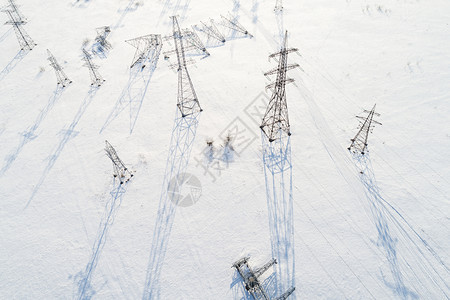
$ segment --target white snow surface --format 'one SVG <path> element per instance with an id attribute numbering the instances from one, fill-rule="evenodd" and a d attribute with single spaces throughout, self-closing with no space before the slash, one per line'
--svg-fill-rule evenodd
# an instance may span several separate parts
<path id="1" fill-rule="evenodd" d="M 142 299 L 177 100 L 177 74 L 168 66 L 176 61 L 172 55 L 168 61 L 161 56 L 145 97 L 134 129 L 130 135 L 128 113 L 126 109 L 100 134 L 101 129 L 127 82 L 134 48 L 123 41 L 147 34 L 169 35 L 172 31 L 171 15 L 178 15 L 183 28 L 232 12 L 254 37 L 231 39 L 221 46 L 207 48 L 212 56 L 202 59 L 194 55 L 195 64 L 187 66 L 203 110 L 187 171 L 200 179 L 202 196 L 193 206 L 177 208 L 160 279 L 160 299 L 248 299 L 242 292 L 242 283 L 232 286 L 235 271 L 230 265 L 239 258 L 249 255 L 251 265 L 260 265 L 271 258 L 269 225 L 258 119 L 245 114 L 247 106 L 254 108 L 269 81 L 262 74 L 277 65 L 268 55 L 279 50 L 279 36 L 273 1 L 203 0 L 118 1 L 94 0 L 16 0 L 28 21 L 23 27 L 38 45 L 16 64 L 13 59 L 20 49 L 10 25 L 0 27 L 0 71 L 12 62 L 16 65 L 0 81 L 0 167 L 4 166 L 24 139 L 23 135 L 47 106 L 56 87 L 55 74 L 48 64 L 46 49 L 50 49 L 73 82 L 47 111 L 31 139 L 21 148 L 11 165 L 0 178 L 0 299 L 77 299 L 77 277 L 89 261 L 112 186 L 112 165 L 104 151 L 105 138 L 113 145 L 124 162 L 135 172 L 111 224 L 91 280 L 93 299 Z M 450 297 L 450 155 L 450 24 L 450 2 L 443 0 L 310 0 L 284 1 L 283 15 L 289 46 L 299 48 L 299 55 L 291 54 L 288 62 L 300 64 L 301 68 L 288 73 L 297 82 L 286 87 L 292 137 L 296 299 L 445 299 Z M 376 104 L 382 126 L 376 126 L 369 138 L 370 156 L 380 195 L 399 212 L 392 221 L 412 235 L 411 227 L 427 242 L 397 234 L 397 256 L 405 289 L 412 293 L 402 293 L 396 288 L 386 252 L 378 239 L 376 224 L 368 210 L 368 200 L 351 156 L 346 149 L 357 130 L 358 122 L 355 116 Z M 90 88 L 89 74 L 81 59 L 82 40 L 95 38 L 95 28 L 107 25 L 113 27 L 109 39 L 113 47 L 106 58 L 93 57 L 105 81 L 83 111 L 79 111 Z M 234 161 L 227 166 L 222 162 L 204 172 L 206 139 L 212 138 L 218 149 L 230 126 L 236 123 L 245 136 L 234 144 Z M 65 139 L 66 131 L 77 120 L 71 138 Z M 173 42 L 163 41 L 163 52 L 173 47 Z M 2 12 L 0 23 L 7 22 L 7 16 Z M 51 159 L 56 159 L 51 168 L 47 168 Z"/>

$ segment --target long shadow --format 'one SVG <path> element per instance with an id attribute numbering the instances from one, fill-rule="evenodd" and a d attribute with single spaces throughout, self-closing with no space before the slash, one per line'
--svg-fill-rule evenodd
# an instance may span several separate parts
<path id="1" fill-rule="evenodd" d="M 425 278 L 420 276 L 426 275 L 431 282 L 440 290 L 445 297 L 448 298 L 447 292 L 449 287 L 446 281 L 437 269 L 433 265 L 429 258 L 430 253 L 449 275 L 449 270 L 443 261 L 427 242 L 395 208 L 383 198 L 378 187 L 368 151 L 363 155 L 356 153 L 352 154 L 357 166 L 360 171 L 360 179 L 365 188 L 367 199 L 369 202 L 370 211 L 372 219 L 377 229 L 378 234 L 377 245 L 383 249 L 388 263 L 393 282 L 389 282 L 382 273 L 383 280 L 386 286 L 392 290 L 396 295 L 402 299 L 417 299 L 429 294 L 425 286 L 424 295 L 420 295 L 418 291 L 424 283 Z M 411 285 L 409 278 L 415 278 L 420 284 Z M 408 282 L 411 287 L 406 287 Z"/>
<path id="2" fill-rule="evenodd" d="M 274 12 L 276 17 L 278 32 L 278 38 L 280 48 L 283 45 L 285 33 L 284 26 L 284 17 L 283 10 L 279 11 L 276 11 Z"/>
<path id="3" fill-rule="evenodd" d="M 176 0 L 176 4 L 172 3 L 172 0 L 165 0 L 158 19 L 157 25 L 158 25 L 162 22 L 160 21 L 164 19 L 163 24 L 169 24 L 168 17 L 171 15 L 179 15 L 179 21 L 183 21 L 186 17 L 187 12 L 189 8 L 189 5 L 191 0 L 183 0 L 185 4 L 181 4 L 181 0 Z M 169 16 L 169 10 L 171 11 Z"/>
<path id="4" fill-rule="evenodd" d="M 119 19 L 115 25 L 111 27 L 113 28 L 111 29 L 115 29 L 119 28 L 123 21 L 123 20 L 125 17 L 129 12 L 137 10 L 137 5 L 133 10 L 132 5 L 137 1 L 135 0 L 130 0 L 126 8 L 122 11 Z"/>
<path id="5" fill-rule="evenodd" d="M 184 182 L 184 175 L 188 165 L 190 155 L 195 138 L 200 116 L 200 113 L 188 115 L 183 118 L 177 107 L 177 113 L 174 124 L 164 178 L 160 199 L 158 211 L 153 234 L 152 246 L 150 254 L 143 296 L 143 299 L 161 299 L 160 294 L 160 276 L 175 215 L 176 207 L 181 195 L 178 192 L 179 182 Z"/>
<path id="6" fill-rule="evenodd" d="M 24 208 L 25 209 L 27 208 L 39 190 L 55 163 L 59 157 L 65 146 L 69 140 L 77 135 L 75 129 L 78 123 L 100 87 L 94 86 L 90 88 L 90 89 L 73 120 L 67 129 L 63 129 L 61 132 L 61 138 L 54 152 L 49 156 L 48 163 L 43 172 L 38 182 L 35 186 L 29 199 Z"/>
<path id="7" fill-rule="evenodd" d="M 185 20 L 189 8 L 190 2 L 192 0 L 184 0 L 184 4 L 180 5 L 181 0 L 177 0 L 177 3 L 173 12 L 174 12 L 173 15 L 175 15 L 179 14 L 180 16 L 179 20 L 181 21 Z"/>
<path id="8" fill-rule="evenodd" d="M 60 98 L 64 89 L 63 87 L 57 86 L 56 90 L 54 91 L 47 104 L 41 111 L 35 121 L 33 125 L 29 127 L 26 131 L 22 133 L 22 139 L 16 149 L 7 156 L 5 160 L 5 164 L 3 166 L 0 171 L 0 177 L 4 175 L 5 173 L 11 166 L 26 144 L 33 140 L 37 137 L 36 132 L 40 125 L 54 105 Z"/>
<path id="9" fill-rule="evenodd" d="M 274 267 L 276 271 L 276 287 L 274 290 L 276 294 L 280 295 L 295 285 L 295 264 L 294 241 L 293 207 L 292 188 L 292 174 L 291 151 L 290 137 L 285 135 L 281 130 L 276 141 L 270 142 L 264 132 L 261 132 L 262 139 L 264 170 L 266 186 L 266 191 L 271 239 L 272 255 L 278 262 Z M 294 294 L 290 297 L 295 297 Z"/>
<path id="10" fill-rule="evenodd" d="M 165 16 L 166 18 L 169 8 L 170 10 L 171 2 L 173 0 L 165 0 L 163 7 L 161 10 L 160 15 L 158 19 L 157 25 L 159 25 L 161 21 Z"/>
<path id="11" fill-rule="evenodd" d="M 157 66 L 161 49 L 161 45 L 151 51 L 144 62 L 147 65 L 137 64 L 130 68 L 130 72 L 129 79 L 119 98 L 100 131 L 101 134 L 112 121 L 116 119 L 126 107 L 129 107 L 130 124 L 129 125 L 130 134 L 132 133 L 135 125 L 146 94 L 153 74 Z"/>
<path id="12" fill-rule="evenodd" d="M 88 8 L 92 1 L 93 0 L 75 0 L 71 3 L 72 7 L 84 8 Z"/>
<path id="13" fill-rule="evenodd" d="M 30 51 L 31 50 L 20 50 L 14 57 L 0 73 L 0 81 L 4 79 L 17 65 Z"/>
<path id="14" fill-rule="evenodd" d="M 0 36 L 0 42 L 1 42 L 7 37 L 8 37 L 11 32 L 12 32 L 13 28 L 14 27 L 12 27 L 8 29 L 4 34 Z"/>
<path id="15" fill-rule="evenodd" d="M 100 223 L 95 241 L 92 249 L 92 253 L 88 263 L 83 271 L 79 273 L 74 277 L 77 285 L 77 299 L 80 300 L 91 299 L 96 293 L 91 283 L 92 277 L 95 270 L 104 246 L 106 242 L 109 230 L 113 224 L 116 214 L 120 207 L 124 195 L 127 189 L 128 182 L 120 184 L 119 180 L 114 180 L 113 187 L 110 192 L 111 198 L 106 204 L 104 213 Z"/>

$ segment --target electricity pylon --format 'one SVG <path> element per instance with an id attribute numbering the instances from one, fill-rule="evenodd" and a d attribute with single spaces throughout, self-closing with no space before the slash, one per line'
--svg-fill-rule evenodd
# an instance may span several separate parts
<path id="1" fill-rule="evenodd" d="M 189 73 L 187 69 L 185 56 L 183 42 L 183 35 L 180 29 L 178 21 L 176 16 L 172 16 L 173 24 L 173 35 L 177 57 L 178 67 L 178 98 L 177 105 L 180 110 L 183 117 L 202 111 L 190 77 Z"/>
<path id="2" fill-rule="evenodd" d="M 99 44 L 103 51 L 106 50 L 108 50 L 112 48 L 111 44 L 106 40 L 111 31 L 109 26 L 104 26 L 102 27 L 96 28 L 97 34 L 97 38 L 96 36 L 95 41 Z"/>
<path id="3" fill-rule="evenodd" d="M 50 62 L 50 66 L 52 66 L 55 71 L 57 79 L 57 84 L 62 85 L 60 86 L 64 87 L 68 84 L 72 83 L 72 81 L 70 80 L 62 69 L 62 68 L 59 64 L 56 59 L 48 49 L 47 50 L 48 55 L 48 59 Z"/>
<path id="4" fill-rule="evenodd" d="M 258 299 L 269 300 L 270 298 L 269 296 L 261 284 L 259 278 L 261 275 L 274 265 L 277 264 L 277 259 L 273 258 L 268 262 L 262 266 L 258 268 L 254 269 L 248 264 L 249 257 L 245 257 L 233 263 L 232 268 L 234 267 L 242 278 L 244 282 L 246 290 L 251 294 L 254 299 Z M 288 298 L 292 294 L 296 287 L 291 287 L 284 293 L 278 297 L 271 299 L 279 300 L 284 300 Z"/>
<path id="5" fill-rule="evenodd" d="M 272 94 L 260 127 L 262 139 L 264 170 L 266 185 L 266 191 L 269 219 L 269 225 L 271 237 L 272 256 L 277 259 L 275 282 L 275 289 L 277 293 L 283 293 L 295 284 L 295 263 L 293 201 L 292 190 L 292 162 L 291 157 L 290 130 L 285 84 L 294 81 L 286 77 L 286 71 L 300 66 L 296 64 L 288 64 L 288 54 L 298 50 L 293 48 L 287 48 L 287 31 L 281 46 L 280 51 L 269 56 L 277 59 L 278 63 L 277 67 L 264 74 L 267 76 L 276 75 L 276 81 L 266 87 L 272 89 Z"/>
<path id="6" fill-rule="evenodd" d="M 90 71 L 91 81 L 91 85 L 97 85 L 98 87 L 101 86 L 104 81 L 105 81 L 101 76 L 97 70 L 99 67 L 96 65 L 92 63 L 92 56 L 84 49 L 83 48 L 83 53 L 84 55 L 83 60 L 85 60 L 85 62 L 84 66 L 88 67 L 89 71 Z"/>
<path id="7" fill-rule="evenodd" d="M 299 51 L 295 48 L 287 48 L 287 30 L 285 34 L 284 44 L 279 52 L 270 55 L 269 58 L 278 58 L 278 66 L 263 75 L 267 76 L 276 74 L 276 81 L 266 86 L 266 88 L 274 90 L 273 91 L 271 98 L 260 127 L 269 140 L 270 143 L 276 139 L 280 130 L 284 132 L 289 136 L 291 136 L 286 97 L 285 85 L 294 81 L 293 79 L 286 77 L 286 72 L 300 66 L 297 64 L 288 64 L 287 59 L 289 53 Z"/>
<path id="8" fill-rule="evenodd" d="M 25 31 L 22 26 L 24 24 L 23 20 L 17 19 L 17 14 L 16 14 L 9 10 L 5 10 L 6 14 L 7 13 L 10 20 L 5 23 L 5 24 L 12 25 L 14 29 L 17 39 L 21 48 L 21 50 L 32 50 L 36 45 L 29 35 Z"/>
<path id="9" fill-rule="evenodd" d="M 113 163 L 114 172 L 113 175 L 114 177 L 119 179 L 121 185 L 125 182 L 128 182 L 133 176 L 132 172 L 130 172 L 123 162 L 118 156 L 113 146 L 106 140 L 105 143 L 106 143 L 105 150 L 107 154 L 107 155 L 111 160 Z"/>
<path id="10" fill-rule="evenodd" d="M 364 110 L 365 113 L 369 114 L 365 117 L 357 116 L 361 121 L 362 119 L 359 130 L 353 139 L 351 139 L 351 145 L 347 149 L 354 153 L 360 153 L 364 156 L 367 145 L 368 137 L 369 133 L 371 133 L 373 129 L 375 124 L 382 125 L 382 124 L 373 119 L 375 115 L 376 117 L 381 115 L 375 112 L 376 104 L 375 104 L 371 111 Z"/>
<path id="11" fill-rule="evenodd" d="M 155 58 L 157 60 L 159 56 L 159 51 L 162 46 L 161 36 L 153 34 L 146 35 L 125 41 L 137 49 L 136 50 L 130 69 L 137 65 L 141 65 L 141 69 L 145 67 L 145 63 L 150 60 L 150 64 Z M 157 52 L 158 55 L 154 57 L 153 55 L 155 50 L 159 49 Z"/>

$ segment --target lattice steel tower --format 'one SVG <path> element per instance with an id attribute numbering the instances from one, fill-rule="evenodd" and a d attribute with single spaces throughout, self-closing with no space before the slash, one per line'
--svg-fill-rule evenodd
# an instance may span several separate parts
<path id="1" fill-rule="evenodd" d="M 133 176 L 132 172 L 130 172 L 123 162 L 118 156 L 113 146 L 106 140 L 105 143 L 106 143 L 105 150 L 107 154 L 107 155 L 111 160 L 113 164 L 114 170 L 113 176 L 119 179 L 121 184 L 130 180 Z"/>
<path id="2" fill-rule="evenodd" d="M 97 28 L 96 27 L 97 35 L 95 39 L 95 40 L 103 49 L 104 50 L 108 50 L 112 48 L 112 45 L 107 40 L 108 35 L 111 33 L 111 30 L 109 26 L 105 26 Z"/>
<path id="3" fill-rule="evenodd" d="M 363 156 L 366 150 L 369 132 L 372 132 L 375 124 L 381 125 L 382 124 L 374 120 L 374 116 L 379 116 L 381 115 L 375 112 L 376 104 L 375 104 L 371 111 L 364 110 L 365 113 L 368 113 L 367 117 L 356 116 L 361 120 L 360 128 L 358 132 L 355 137 L 351 140 L 351 144 L 348 148 L 351 152 L 356 153 L 360 152 Z"/>
<path id="4" fill-rule="evenodd" d="M 5 10 L 6 14 L 7 13 L 10 20 L 5 23 L 5 24 L 12 25 L 14 29 L 17 39 L 21 48 L 21 50 L 31 50 L 37 45 L 32 39 L 26 32 L 23 28 L 22 26 L 25 22 L 21 19 L 18 19 L 18 14 L 13 12 L 9 10 Z"/>
<path id="5" fill-rule="evenodd" d="M 183 36 L 179 26 L 178 21 L 176 16 L 172 16 L 173 24 L 173 35 L 177 57 L 178 65 L 178 98 L 177 105 L 180 110 L 183 117 L 202 111 L 190 77 L 189 73 L 187 69 L 185 56 L 183 42 Z"/>
<path id="6" fill-rule="evenodd" d="M 91 81 L 91 85 L 94 85 L 101 86 L 104 81 L 105 81 L 101 76 L 97 70 L 99 67 L 96 65 L 92 63 L 92 56 L 84 49 L 83 48 L 83 53 L 84 55 L 83 60 L 85 60 L 85 62 L 84 66 L 88 67 L 89 71 L 90 71 Z"/>
<path id="7" fill-rule="evenodd" d="M 286 72 L 300 66 L 297 64 L 293 64 L 289 65 L 287 61 L 288 55 L 289 53 L 298 51 L 298 48 L 287 48 L 287 31 L 286 31 L 283 45 L 280 51 L 269 56 L 269 58 L 278 58 L 278 66 L 263 75 L 267 76 L 276 74 L 276 81 L 266 86 L 266 88 L 272 89 L 273 92 L 271 98 L 260 127 L 268 138 L 270 142 L 274 141 L 280 133 L 284 132 L 289 136 L 291 136 L 286 97 L 285 85 L 294 81 L 293 79 L 286 77 Z"/>
<path id="8" fill-rule="evenodd" d="M 62 68 L 59 64 L 56 59 L 48 49 L 47 48 L 48 60 L 50 61 L 50 65 L 55 71 L 57 79 L 57 84 L 62 85 L 60 86 L 64 87 L 68 84 L 72 83 L 72 81 L 70 80 L 62 69 Z"/>

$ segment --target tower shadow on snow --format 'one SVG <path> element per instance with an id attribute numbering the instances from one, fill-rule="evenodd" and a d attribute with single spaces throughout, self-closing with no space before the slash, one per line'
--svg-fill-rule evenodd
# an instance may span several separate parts
<path id="1" fill-rule="evenodd" d="M 31 50 L 20 50 L 13 58 L 5 67 L 0 73 L 0 81 L 4 79 L 17 65 Z"/>
<path id="2" fill-rule="evenodd" d="M 182 117 L 178 107 L 173 128 L 168 158 L 166 163 L 166 167 L 157 216 L 154 228 L 152 244 L 147 271 L 146 281 L 144 289 L 143 299 L 160 299 L 160 278 L 171 231 L 175 215 L 177 204 L 181 199 L 181 195 L 175 192 L 177 182 L 171 179 L 177 178 L 179 182 L 183 182 L 185 178 L 178 178 L 184 175 L 187 168 L 200 116 L 200 112 L 195 113 Z"/>
<path id="3" fill-rule="evenodd" d="M 293 208 L 292 187 L 292 172 L 291 151 L 290 136 L 285 135 L 281 129 L 276 140 L 270 142 L 265 133 L 261 131 L 265 180 L 266 184 L 266 193 L 268 209 L 270 234 L 271 238 L 272 257 L 276 259 L 278 263 L 274 265 L 275 273 L 274 284 L 275 282 L 274 294 L 280 295 L 295 285 L 295 263 L 294 240 Z M 291 297 L 295 297 L 294 293 Z"/>
<path id="4" fill-rule="evenodd" d="M 122 112 L 125 108 L 129 107 L 129 128 L 130 134 L 132 133 L 135 125 L 152 77 L 157 65 L 161 49 L 161 45 L 151 51 L 142 63 L 134 64 L 130 69 L 129 79 L 114 107 L 100 131 L 101 134 Z"/>
<path id="5" fill-rule="evenodd" d="M 110 192 L 111 197 L 109 201 L 107 201 L 103 215 L 99 225 L 97 235 L 92 249 L 92 253 L 88 263 L 85 268 L 85 270 L 78 273 L 75 277 L 77 288 L 77 300 L 84 300 L 91 299 L 96 293 L 91 283 L 92 278 L 96 268 L 104 246 L 108 237 L 108 233 L 113 223 L 121 204 L 129 182 L 125 182 L 124 184 L 120 184 L 120 180 L 114 178 L 113 187 Z"/>
<path id="6" fill-rule="evenodd" d="M 387 279 L 387 274 L 381 273 L 384 284 L 393 291 L 396 295 L 402 299 L 416 299 L 429 294 L 427 288 L 423 285 L 426 280 L 430 280 L 448 299 L 445 289 L 449 289 L 448 285 L 437 269 L 433 265 L 430 259 L 434 258 L 447 273 L 449 272 L 448 268 L 439 256 L 434 250 L 403 216 L 400 212 L 384 199 L 377 184 L 370 157 L 370 153 L 367 149 L 364 155 L 359 152 L 352 153 L 353 158 L 359 170 L 360 179 L 365 189 L 372 221 L 376 227 L 378 235 L 376 245 L 382 249 L 389 265 L 391 279 Z M 412 284 L 411 279 L 417 280 L 416 284 Z M 418 291 L 423 288 L 422 293 Z"/>
<path id="7" fill-rule="evenodd" d="M 64 88 L 58 85 L 56 89 L 52 95 L 49 99 L 47 104 L 40 112 L 33 125 L 30 126 L 25 132 L 21 133 L 22 139 L 16 149 L 7 156 L 5 160 L 5 164 L 3 166 L 0 170 L 0 177 L 4 175 L 7 170 L 9 169 L 20 153 L 25 145 L 36 138 L 37 136 L 36 132 L 40 125 L 47 115 L 49 111 L 50 111 L 61 96 L 63 92 Z"/>
<path id="8" fill-rule="evenodd" d="M 61 130 L 60 134 L 61 138 L 54 152 L 49 156 L 47 165 L 41 175 L 40 179 L 34 187 L 31 195 L 29 199 L 24 208 L 25 209 L 27 208 L 37 193 L 62 152 L 65 146 L 71 138 L 75 137 L 78 133 L 74 130 L 97 92 L 99 88 L 98 86 L 91 86 L 91 87 L 88 93 L 85 97 L 74 118 L 68 128 Z"/>

